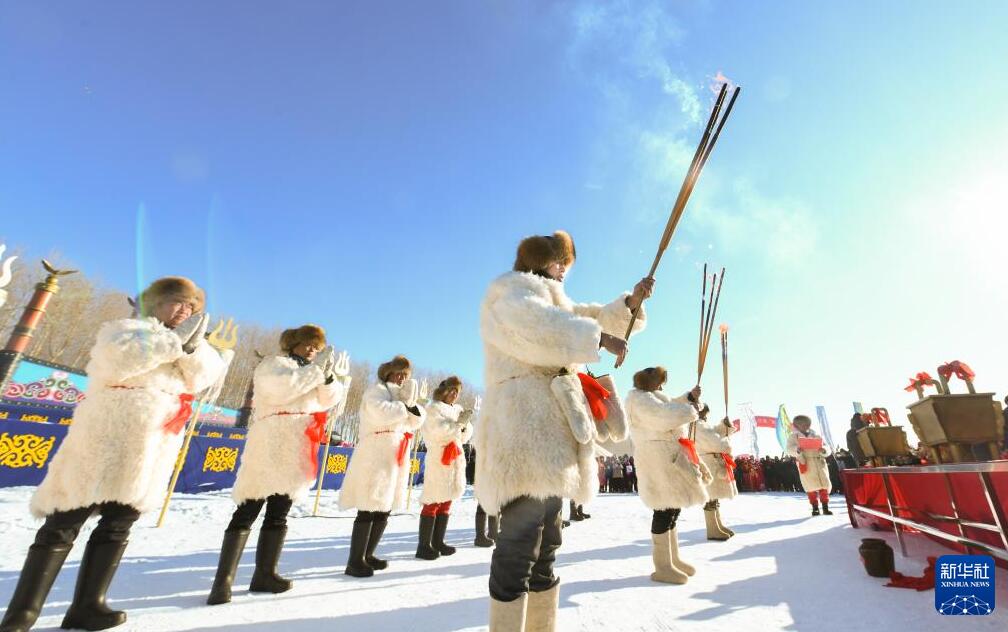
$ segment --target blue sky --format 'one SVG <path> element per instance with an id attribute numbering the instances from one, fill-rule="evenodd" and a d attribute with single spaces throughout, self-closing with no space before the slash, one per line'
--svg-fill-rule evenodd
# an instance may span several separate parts
<path id="1" fill-rule="evenodd" d="M 139 278 L 185 273 L 209 289 L 211 310 L 272 326 L 318 321 L 355 357 L 375 361 L 403 351 L 422 364 L 482 381 L 477 305 L 489 280 L 509 268 L 519 238 L 564 227 L 574 235 L 580 256 L 567 284 L 575 300 L 608 300 L 645 273 L 711 102 L 713 78 L 720 72 L 743 87 L 742 97 L 696 191 L 659 274 L 650 327 L 636 342 L 619 384 L 644 365 L 668 365 L 677 390 L 693 383 L 701 265 L 728 267 L 719 320 L 730 323 L 732 414 L 739 402 L 752 402 L 757 414 L 772 414 L 782 401 L 793 415 L 825 404 L 837 434 L 846 426 L 852 399 L 885 406 L 902 422 L 907 376 L 956 358 L 972 364 L 981 390 L 1007 389 L 1004 288 L 1008 142 L 1003 3 L 799 3 L 511 2 L 381 3 L 103 3 L 19 3 L 0 5 L 0 238 L 37 256 L 54 249 L 111 287 L 134 292 Z M 720 361 L 713 349 L 704 383 L 715 402 L 720 391 Z"/>

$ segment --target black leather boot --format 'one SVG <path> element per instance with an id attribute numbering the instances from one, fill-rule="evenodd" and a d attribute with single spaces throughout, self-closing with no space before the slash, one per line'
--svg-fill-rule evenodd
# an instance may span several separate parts
<path id="1" fill-rule="evenodd" d="M 292 582 L 278 575 L 277 566 L 283 547 L 287 531 L 287 527 L 271 528 L 263 527 L 260 532 L 255 558 L 255 569 L 249 588 L 249 592 L 282 593 L 291 589 Z"/>
<path id="2" fill-rule="evenodd" d="M 812 507 L 811 515 L 814 516 L 819 516 L 820 514 L 820 510 L 818 504 L 813 504 Z"/>
<path id="3" fill-rule="evenodd" d="M 488 538 L 495 543 L 498 539 L 499 527 L 499 515 L 494 515 L 492 516 L 488 516 Z"/>
<path id="4" fill-rule="evenodd" d="M 494 540 L 488 537 L 486 532 L 487 522 L 487 513 L 478 505 L 475 517 L 475 533 L 474 546 L 484 548 L 488 548 L 494 546 Z"/>
<path id="5" fill-rule="evenodd" d="M 25 632 L 31 628 L 37 620 L 46 598 L 72 546 L 68 544 L 45 545 L 33 544 L 29 550 L 16 586 L 0 626 L 1 632 Z"/>
<path id="6" fill-rule="evenodd" d="M 822 511 L 823 515 L 833 515 L 833 512 L 830 511 L 828 501 L 824 500 L 823 502 L 822 500 Z"/>
<path id="7" fill-rule="evenodd" d="M 449 546 L 443 541 L 446 533 L 449 514 L 438 514 L 435 518 L 432 540 L 432 547 L 442 555 L 447 556 L 453 555 L 456 551 L 455 547 Z"/>
<path id="8" fill-rule="evenodd" d="M 217 571 L 210 594 L 207 599 L 207 605 L 216 605 L 230 602 L 232 587 L 237 568 L 245 546 L 250 533 L 249 529 L 239 529 L 232 531 L 225 531 Z"/>
<path id="9" fill-rule="evenodd" d="M 365 551 L 365 561 L 373 570 L 383 570 L 387 568 L 388 564 L 386 560 L 375 557 L 374 552 L 384 533 L 388 519 L 388 514 L 379 514 L 372 521 L 366 550 Z"/>
<path id="10" fill-rule="evenodd" d="M 355 520 L 352 532 L 349 555 L 347 565 L 344 574 L 354 577 L 362 578 L 373 576 L 374 572 L 364 559 L 367 547 L 371 529 L 371 521 L 365 521 Z"/>
<path id="11" fill-rule="evenodd" d="M 591 515 L 584 512 L 583 507 L 583 505 L 578 505 L 577 507 L 577 511 L 579 515 L 582 519 L 590 519 Z"/>
<path id="12" fill-rule="evenodd" d="M 584 519 L 579 513 L 575 503 L 572 499 L 569 503 L 570 509 L 569 515 L 570 521 L 580 521 Z"/>
<path id="13" fill-rule="evenodd" d="M 435 560 L 440 557 L 440 553 L 432 545 L 432 536 L 435 524 L 435 516 L 421 515 L 419 526 L 419 537 L 418 546 L 415 557 L 426 560 Z"/>
<path id="14" fill-rule="evenodd" d="M 63 629 L 102 630 L 124 624 L 127 618 L 125 612 L 112 610 L 106 604 L 106 594 L 129 541 L 96 541 L 92 538 L 87 544 L 82 558 L 72 603 L 66 613 L 61 625 Z"/>

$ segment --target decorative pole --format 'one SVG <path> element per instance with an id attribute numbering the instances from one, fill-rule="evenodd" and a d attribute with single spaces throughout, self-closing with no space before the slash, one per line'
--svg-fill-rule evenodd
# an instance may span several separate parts
<path id="1" fill-rule="evenodd" d="M 42 264 L 48 274 L 45 280 L 36 285 L 35 292 L 25 309 L 18 324 L 14 328 L 4 348 L 0 353 L 0 394 L 6 391 L 6 385 L 20 360 L 26 351 L 53 295 L 59 291 L 58 277 L 74 274 L 77 270 L 59 270 L 46 260 L 42 258 Z"/>

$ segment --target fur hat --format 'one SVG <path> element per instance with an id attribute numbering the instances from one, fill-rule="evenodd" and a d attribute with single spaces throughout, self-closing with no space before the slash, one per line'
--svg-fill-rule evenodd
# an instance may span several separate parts
<path id="1" fill-rule="evenodd" d="M 645 368 L 635 374 L 633 380 L 634 387 L 640 390 L 647 391 L 656 391 L 667 381 L 667 373 L 666 369 L 660 366 Z"/>
<path id="2" fill-rule="evenodd" d="M 568 266 L 574 263 L 576 256 L 576 252 L 573 240 L 569 234 L 563 231 L 556 231 L 552 236 L 534 236 L 523 239 L 518 246 L 516 258 L 513 270 L 521 272 L 535 272 L 544 270 L 553 263 L 560 262 Z"/>
<path id="3" fill-rule="evenodd" d="M 405 371 L 411 374 L 412 368 L 410 360 L 403 355 L 397 355 L 391 360 L 381 364 L 378 368 L 377 374 L 380 381 L 387 382 L 392 373 L 400 371 Z"/>
<path id="4" fill-rule="evenodd" d="M 167 300 L 176 300 L 191 303 L 194 313 L 198 313 L 203 311 L 205 304 L 205 292 L 187 277 L 170 276 L 157 279 L 140 294 L 140 312 L 142 316 L 151 316 L 158 305 Z"/>
<path id="5" fill-rule="evenodd" d="M 461 393 L 462 387 L 462 380 L 456 376 L 450 376 L 439 383 L 433 394 L 433 399 L 437 401 L 442 401 L 445 394 L 450 390 L 454 389 Z"/>
<path id="6" fill-rule="evenodd" d="M 798 422 L 807 423 L 811 427 L 812 422 L 810 417 L 803 415 L 796 415 L 792 421 L 792 425 L 797 427 Z"/>
<path id="7" fill-rule="evenodd" d="M 326 334 L 322 327 L 312 324 L 307 324 L 297 328 L 284 330 L 280 337 L 280 348 L 285 353 L 290 353 L 301 344 L 310 344 L 318 349 L 325 347 L 326 343 Z"/>

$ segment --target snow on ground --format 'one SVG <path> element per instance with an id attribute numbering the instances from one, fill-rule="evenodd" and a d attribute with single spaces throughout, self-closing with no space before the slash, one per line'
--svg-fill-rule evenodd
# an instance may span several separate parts
<path id="1" fill-rule="evenodd" d="M 925 632 L 944 630 L 1005 630 L 1008 625 L 1008 574 L 999 569 L 996 614 L 967 620 L 936 614 L 933 593 L 891 588 L 865 574 L 856 551 L 862 537 L 884 537 L 896 548 L 892 535 L 851 529 L 842 500 L 834 495 L 835 515 L 810 518 L 805 498 L 796 494 L 746 494 L 722 505 L 725 520 L 738 534 L 729 542 L 707 542 L 701 508 L 686 509 L 680 520 L 683 557 L 698 567 L 697 575 L 684 587 L 650 582 L 650 513 L 635 495 L 604 495 L 585 508 L 594 517 L 565 530 L 556 573 L 561 577 L 560 630 L 663 630 L 686 631 L 746 629 L 840 631 L 892 628 Z M 233 603 L 209 608 L 204 601 L 214 575 L 221 536 L 233 507 L 227 492 L 176 496 L 164 528 L 154 529 L 155 515 L 145 515 L 134 530 L 132 541 L 109 593 L 111 605 L 128 610 L 129 620 L 122 630 L 286 630 L 437 631 L 486 629 L 487 579 L 491 550 L 472 547 L 474 502 L 470 496 L 457 503 L 449 527 L 449 542 L 459 547 L 457 555 L 431 562 L 415 560 L 417 513 L 393 516 L 378 554 L 391 560 L 389 569 L 369 579 L 353 579 L 343 575 L 353 514 L 336 510 L 336 492 L 323 495 L 319 518 L 310 517 L 310 500 L 293 510 L 287 545 L 281 560 L 281 572 L 296 581 L 293 590 L 281 595 L 251 595 L 245 590 L 252 574 L 255 534 L 251 537 L 237 577 Z M 26 513 L 30 488 L 0 488 L 0 607 L 6 607 L 37 524 Z M 83 545 L 93 525 L 90 521 L 53 589 L 36 629 L 56 629 L 70 599 Z M 920 576 L 928 554 L 951 552 L 918 537 L 911 537 L 910 558 L 896 557 L 897 571 Z"/>

